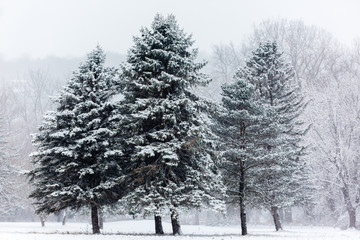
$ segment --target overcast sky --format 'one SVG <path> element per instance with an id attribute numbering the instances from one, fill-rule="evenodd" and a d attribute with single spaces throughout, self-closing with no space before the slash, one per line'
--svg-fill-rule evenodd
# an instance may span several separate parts
<path id="1" fill-rule="evenodd" d="M 204 51 L 211 51 L 213 44 L 233 42 L 241 42 L 244 36 L 249 34 L 254 24 L 270 18 L 278 18 L 301 19 L 307 24 L 312 24 L 324 28 L 344 43 L 351 44 L 354 38 L 360 37 L 360 0 L 200 0 L 0 0 L 0 55 L 7 59 L 25 56 L 33 58 L 41 58 L 51 55 L 63 57 L 75 57 L 82 56 L 94 48 L 98 42 L 107 51 L 113 51 L 124 54 L 132 45 L 132 36 L 138 35 L 140 27 L 150 25 L 156 13 L 166 14 L 173 13 L 177 18 L 180 26 L 188 33 L 192 33 L 197 47 Z"/>

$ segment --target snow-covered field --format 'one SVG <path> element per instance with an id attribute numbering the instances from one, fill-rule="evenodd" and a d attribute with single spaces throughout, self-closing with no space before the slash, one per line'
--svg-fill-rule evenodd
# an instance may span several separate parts
<path id="1" fill-rule="evenodd" d="M 335 228 L 323 227 L 286 227 L 284 231 L 279 232 L 275 232 L 272 226 L 249 226 L 249 235 L 245 237 L 240 236 L 240 226 L 219 227 L 184 225 L 182 227 L 184 236 L 173 236 L 169 234 L 162 236 L 157 236 L 153 234 L 154 230 L 154 225 L 153 221 L 147 220 L 140 220 L 138 221 L 131 221 L 109 222 L 105 223 L 103 234 L 99 235 L 91 235 L 91 225 L 84 223 L 67 223 L 66 227 L 58 223 L 47 222 L 46 227 L 42 228 L 39 223 L 0 223 L 0 240 L 96 240 L 166 240 L 170 239 L 175 240 L 225 240 L 244 239 L 265 240 L 269 239 L 300 240 L 310 239 L 339 240 L 347 239 L 352 240 L 360 239 L 360 231 L 356 230 L 340 230 Z M 165 233 L 171 233 L 171 224 L 164 222 L 163 225 Z"/>

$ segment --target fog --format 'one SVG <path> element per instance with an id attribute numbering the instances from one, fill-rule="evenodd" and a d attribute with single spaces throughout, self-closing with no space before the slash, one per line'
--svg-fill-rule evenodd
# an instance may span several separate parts
<path id="1" fill-rule="evenodd" d="M 0 38 L 0 54 L 7 58 L 16 58 L 24 56 L 32 58 L 42 58 L 53 55 L 61 57 L 82 57 L 98 43 L 107 51 L 125 54 L 132 44 L 132 36 L 136 35 L 142 26 L 148 26 L 156 13 L 169 14 L 176 14 L 179 23 L 188 33 L 192 33 L 198 47 L 203 51 L 211 52 L 214 44 L 234 42 L 238 44 L 250 33 L 254 24 L 258 24 L 263 20 L 270 18 L 274 19 L 278 18 L 301 19 L 308 25 L 316 25 L 330 32 L 343 43 L 351 44 L 355 38 L 360 36 L 360 31 L 355 25 L 360 21 L 360 17 L 357 12 L 360 4 L 357 0 L 338 1 L 334 0 L 328 1 L 324 0 L 314 1 L 309 0 L 299 1 L 274 0 L 270 1 L 263 0 L 245 1 L 228 0 L 224 2 L 217 0 L 208 1 L 204 0 L 194 1 L 157 0 L 149 1 L 142 0 L 132 1 L 121 1 L 109 0 L 105 3 L 96 0 L 58 1 L 35 0 L 30 2 L 25 0 L 2 0 L 0 4 L 0 35 L 5 37 Z"/>

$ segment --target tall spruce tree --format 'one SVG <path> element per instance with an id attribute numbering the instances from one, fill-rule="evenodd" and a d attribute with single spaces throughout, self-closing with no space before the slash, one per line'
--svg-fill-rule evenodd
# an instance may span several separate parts
<path id="1" fill-rule="evenodd" d="M 99 46 L 89 54 L 85 63 L 80 65 L 79 70 L 75 72 L 60 95 L 55 100 L 57 107 L 56 111 L 47 113 L 40 128 L 38 133 L 34 135 L 34 142 L 37 148 L 36 152 L 32 153 L 32 157 L 35 168 L 28 174 L 35 188 L 29 197 L 36 199 L 36 213 L 56 213 L 66 208 L 77 209 L 88 206 L 91 210 L 91 216 L 93 233 L 99 233 L 98 209 L 103 205 L 117 200 L 121 189 L 116 189 L 123 170 L 119 158 L 122 154 L 117 143 L 116 118 L 114 114 L 116 103 L 112 101 L 112 96 L 118 93 L 116 75 L 116 69 L 104 67 L 105 55 Z"/>
<path id="2" fill-rule="evenodd" d="M 259 189 L 258 194 L 253 196 L 253 201 L 267 208 L 271 211 L 273 217 L 276 230 L 282 229 L 279 214 L 279 209 L 308 201 L 308 192 L 311 188 L 306 168 L 306 164 L 303 158 L 305 149 L 302 143 L 302 139 L 308 128 L 301 119 L 301 115 L 306 105 L 304 98 L 294 81 L 294 73 L 293 69 L 289 64 L 285 63 L 284 59 L 275 42 L 261 43 L 246 62 L 245 67 L 241 68 L 238 73 L 239 77 L 245 79 L 254 85 L 258 91 L 265 107 L 273 108 L 275 112 L 271 121 L 277 124 L 278 130 L 273 132 L 273 138 L 277 140 L 269 144 L 269 151 L 273 152 L 269 156 L 273 164 L 267 166 L 263 165 L 257 172 L 257 180 L 254 184 L 255 188 Z"/>
<path id="3" fill-rule="evenodd" d="M 220 109 L 215 117 L 216 121 L 214 125 L 214 130 L 219 138 L 221 154 L 221 166 L 223 170 L 224 181 L 227 187 L 228 195 L 228 203 L 238 205 L 240 209 L 240 214 L 242 235 L 247 235 L 246 205 L 252 202 L 252 192 L 258 190 L 253 188 L 253 184 L 256 180 L 257 172 L 261 165 L 270 165 L 271 161 L 269 157 L 269 145 L 275 141 L 273 133 L 277 131 L 277 124 L 271 121 L 274 110 L 264 107 L 254 85 L 236 75 L 235 76 L 235 82 L 231 84 L 222 85 L 222 103 Z"/>
<path id="4" fill-rule="evenodd" d="M 150 29 L 146 28 L 141 29 L 141 36 L 134 38 L 134 45 L 130 50 L 124 70 L 125 86 L 123 107 L 127 116 L 127 123 L 122 125 L 131 136 L 127 139 L 131 166 L 131 171 L 135 189 L 125 200 L 133 214 L 142 211 L 146 214 L 156 214 L 158 224 L 162 212 L 166 209 L 170 209 L 173 230 L 173 234 L 181 234 L 179 219 L 179 211 L 183 208 L 199 208 L 204 205 L 216 208 L 223 209 L 224 205 L 217 195 L 221 195 L 223 190 L 220 174 L 212 160 L 207 149 L 210 143 L 207 139 L 209 134 L 201 110 L 204 102 L 190 91 L 190 87 L 208 84 L 209 80 L 207 76 L 199 72 L 205 63 L 194 63 L 197 53 L 197 49 L 191 49 L 193 42 L 179 27 L 173 15 L 166 17 L 157 14 Z"/>

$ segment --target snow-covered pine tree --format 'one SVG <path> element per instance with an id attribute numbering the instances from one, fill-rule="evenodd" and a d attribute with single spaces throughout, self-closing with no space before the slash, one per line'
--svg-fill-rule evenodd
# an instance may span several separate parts
<path id="1" fill-rule="evenodd" d="M 272 109 L 264 108 L 262 101 L 259 97 L 254 85 L 236 75 L 232 84 L 226 84 L 222 86 L 222 103 L 217 114 L 215 116 L 214 130 L 219 138 L 221 165 L 223 172 L 224 181 L 227 187 L 228 195 L 228 203 L 238 205 L 240 209 L 240 214 L 242 235 L 247 235 L 246 210 L 246 205 L 252 202 L 251 195 L 254 190 L 252 184 L 255 180 L 257 171 L 261 165 L 267 165 L 271 164 L 265 156 L 269 155 L 268 144 L 272 141 L 273 131 L 277 130 L 276 123 L 271 122 Z"/>
<path id="2" fill-rule="evenodd" d="M 29 172 L 30 179 L 35 188 L 29 197 L 36 199 L 36 212 L 41 213 L 55 213 L 67 208 L 76 209 L 88 206 L 91 210 L 91 214 L 93 233 L 99 233 L 98 216 L 98 209 L 103 205 L 117 200 L 121 189 L 117 189 L 119 179 L 121 179 L 122 169 L 119 158 L 122 154 L 117 143 L 116 118 L 114 114 L 116 103 L 112 101 L 112 97 L 118 93 L 117 71 L 112 68 L 104 67 L 105 55 L 101 47 L 97 46 L 88 56 L 86 62 L 80 65 L 79 70 L 75 72 L 60 95 L 55 100 L 57 107 L 56 111 L 47 113 L 39 130 L 34 136 L 34 143 L 38 150 L 31 155 L 35 168 Z"/>
<path id="3" fill-rule="evenodd" d="M 302 143 L 302 139 L 308 127 L 301 119 L 301 115 L 306 105 L 304 98 L 299 89 L 293 80 L 294 72 L 290 64 L 285 63 L 284 59 L 275 42 L 261 43 L 246 62 L 245 67 L 241 68 L 238 73 L 239 77 L 245 79 L 256 86 L 265 107 L 273 108 L 276 114 L 273 115 L 271 121 L 278 125 L 278 130 L 273 132 L 273 137 L 277 140 L 267 145 L 271 154 L 268 155 L 274 163 L 268 166 L 262 165 L 263 167 L 257 171 L 257 180 L 255 184 L 258 191 L 257 197 L 254 195 L 253 201 L 267 208 L 271 211 L 273 217 L 276 230 L 282 229 L 278 211 L 282 208 L 304 203 L 309 200 L 307 196 L 311 187 L 308 175 L 307 166 L 303 158 L 305 149 Z"/>
<path id="4" fill-rule="evenodd" d="M 173 14 L 166 17 L 157 14 L 150 29 L 146 28 L 141 29 L 141 36 L 134 38 L 134 46 L 130 49 L 126 65 L 124 69 L 125 87 L 124 94 L 125 98 L 123 105 L 127 114 L 128 122 L 123 127 L 132 135 L 128 139 L 134 181 L 137 185 L 136 189 L 127 196 L 128 207 L 135 213 L 142 211 L 146 214 L 154 214 L 159 217 L 166 208 L 170 209 L 173 230 L 173 234 L 181 234 L 179 219 L 179 211 L 183 208 L 199 208 L 205 205 L 224 210 L 224 203 L 216 197 L 222 194 L 223 188 L 220 176 L 207 150 L 209 143 L 207 139 L 208 131 L 201 110 L 203 101 L 189 90 L 191 86 L 206 85 L 209 81 L 207 76 L 199 72 L 205 63 L 195 63 L 197 50 L 191 48 L 193 41 L 178 25 Z"/>

